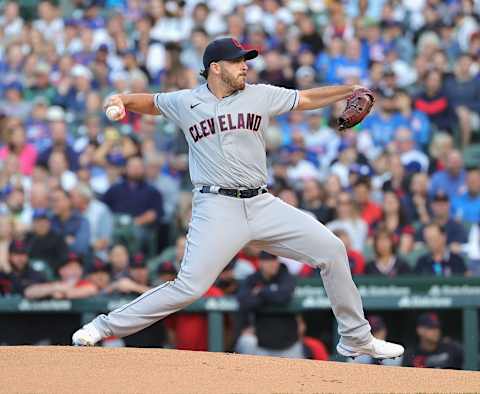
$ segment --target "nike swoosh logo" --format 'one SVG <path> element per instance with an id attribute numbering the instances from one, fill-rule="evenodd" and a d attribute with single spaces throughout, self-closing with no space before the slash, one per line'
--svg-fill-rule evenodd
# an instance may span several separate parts
<path id="1" fill-rule="evenodd" d="M 192 109 L 196 107 L 202 103 L 198 103 L 194 105 L 190 105 L 191 110 Z"/>

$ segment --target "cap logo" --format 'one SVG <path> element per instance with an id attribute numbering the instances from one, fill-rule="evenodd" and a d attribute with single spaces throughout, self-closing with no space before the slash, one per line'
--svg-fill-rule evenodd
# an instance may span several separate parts
<path id="1" fill-rule="evenodd" d="M 240 49 L 244 49 L 242 45 L 234 38 L 232 38 L 232 41 L 235 46 Z"/>

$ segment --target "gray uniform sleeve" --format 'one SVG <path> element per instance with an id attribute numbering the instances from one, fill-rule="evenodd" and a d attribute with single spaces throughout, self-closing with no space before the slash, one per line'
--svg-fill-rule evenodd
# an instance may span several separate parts
<path id="1" fill-rule="evenodd" d="M 270 116 L 280 115 L 286 112 L 292 111 L 298 105 L 299 95 L 298 90 L 288 89 L 271 85 L 263 84 L 259 84 L 257 88 L 261 89 L 262 95 L 264 97 L 264 101 L 268 107 L 267 110 Z"/>
<path id="2" fill-rule="evenodd" d="M 183 101 L 184 91 L 182 90 L 180 91 L 171 92 L 165 93 L 158 93 L 154 94 L 154 102 L 155 106 L 159 109 L 164 116 L 178 125 L 181 125 L 180 114 L 185 113 L 183 106 L 184 106 Z"/>

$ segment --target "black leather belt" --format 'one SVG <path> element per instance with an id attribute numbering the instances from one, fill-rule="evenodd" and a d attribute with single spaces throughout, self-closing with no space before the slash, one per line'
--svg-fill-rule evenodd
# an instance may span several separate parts
<path id="1" fill-rule="evenodd" d="M 209 186 L 203 186 L 199 191 L 202 193 L 208 193 L 221 194 L 227 196 L 239 198 L 249 198 L 257 196 L 257 195 L 267 193 L 268 191 L 267 187 L 263 187 L 252 189 L 232 189 L 220 188 L 215 190 Z"/>

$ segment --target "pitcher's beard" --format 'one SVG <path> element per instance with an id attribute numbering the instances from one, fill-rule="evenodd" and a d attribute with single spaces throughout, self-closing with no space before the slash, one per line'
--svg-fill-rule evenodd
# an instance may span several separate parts
<path id="1" fill-rule="evenodd" d="M 232 93 L 238 90 L 242 90 L 245 89 L 245 79 L 237 78 L 232 75 L 225 72 L 224 71 L 221 75 L 221 79 L 232 91 Z"/>

